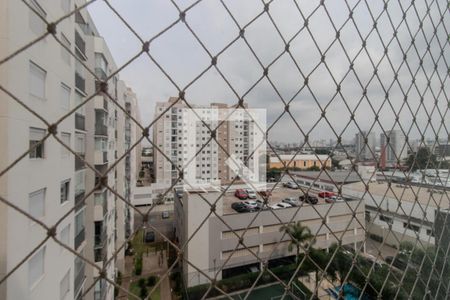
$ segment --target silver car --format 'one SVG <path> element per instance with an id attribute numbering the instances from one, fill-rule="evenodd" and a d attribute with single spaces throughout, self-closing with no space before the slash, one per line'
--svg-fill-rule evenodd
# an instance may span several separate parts
<path id="1" fill-rule="evenodd" d="M 256 199 L 256 192 L 252 189 L 246 189 L 245 192 L 246 190 L 249 199 Z"/>
<path id="2" fill-rule="evenodd" d="M 286 203 L 292 206 L 296 207 L 300 205 L 300 203 L 298 199 L 293 197 L 288 197 L 290 198 L 286 198 L 281 201 L 284 203 Z"/>

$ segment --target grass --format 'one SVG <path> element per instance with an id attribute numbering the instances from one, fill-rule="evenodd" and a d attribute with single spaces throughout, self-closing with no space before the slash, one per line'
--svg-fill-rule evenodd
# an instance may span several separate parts
<path id="1" fill-rule="evenodd" d="M 141 228 L 136 234 L 131 242 L 135 255 L 139 254 L 140 253 L 144 254 L 148 252 L 154 252 L 158 251 L 162 249 L 165 249 L 166 243 L 164 242 L 144 243 L 143 240 L 144 231 Z"/>
<path id="2" fill-rule="evenodd" d="M 284 287 L 279 284 L 275 284 L 265 287 L 257 287 L 253 289 L 253 290 L 249 295 L 247 299 L 249 300 L 270 299 L 272 298 L 277 299 L 281 299 L 281 297 L 284 293 Z M 246 292 L 245 292 L 232 296 L 233 299 L 238 300 L 244 299 Z M 290 294 L 286 294 L 285 298 L 283 299 L 290 300 L 294 298 Z M 302 285 L 296 282 L 297 285 L 302 289 L 308 289 Z M 295 295 L 301 299 L 302 299 L 301 295 Z M 304 296 L 305 299 L 310 297 Z"/>
<path id="3" fill-rule="evenodd" d="M 134 281 L 131 285 L 130 284 L 129 291 L 138 297 L 139 297 L 140 293 L 140 288 L 138 285 L 138 281 Z M 154 300 L 160 300 L 161 298 L 160 291 L 160 287 L 159 285 L 151 295 L 149 299 Z M 130 300 L 136 300 L 136 297 L 130 296 L 127 298 Z M 154 287 L 147 287 L 147 291 L 150 292 L 150 290 Z"/>

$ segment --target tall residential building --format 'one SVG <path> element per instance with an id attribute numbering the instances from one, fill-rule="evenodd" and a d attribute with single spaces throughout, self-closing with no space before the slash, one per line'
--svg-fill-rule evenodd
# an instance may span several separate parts
<path id="1" fill-rule="evenodd" d="M 176 103 L 177 98 L 172 97 L 166 102 L 160 102 L 156 104 L 155 115 L 156 122 L 153 129 L 154 153 L 154 170 L 156 183 L 168 186 L 175 184 L 180 174 L 177 168 L 184 170 L 183 181 L 209 184 L 230 182 L 236 177 L 235 173 L 231 171 L 227 161 L 230 155 L 243 162 L 251 171 L 265 161 L 265 145 L 258 147 L 263 138 L 263 134 L 258 130 L 252 117 L 245 117 L 246 113 L 241 110 L 230 113 L 232 107 L 222 103 L 213 103 L 209 106 L 194 106 L 195 113 L 180 101 Z M 217 142 L 213 141 L 206 143 L 212 136 L 206 124 L 211 128 L 215 128 L 220 124 L 215 134 Z"/>
<path id="2" fill-rule="evenodd" d="M 397 166 L 403 160 L 407 157 L 407 151 L 408 147 L 406 144 L 406 139 L 404 134 L 399 130 L 393 130 L 385 132 L 387 134 L 382 133 L 380 136 L 380 163 L 382 168 L 389 166 Z"/>
<path id="3" fill-rule="evenodd" d="M 0 177 L 0 196 L 50 227 L 56 223 L 56 238 L 79 254 L 102 267 L 105 261 L 112 259 L 106 268 L 107 277 L 113 279 L 123 263 L 123 251 L 113 260 L 114 253 L 121 246 L 132 226 L 129 208 L 117 195 L 127 199 L 133 191 L 136 169 L 136 148 L 128 153 L 130 164 L 127 171 L 126 157 L 109 170 L 110 166 L 126 152 L 128 146 L 136 143 L 137 133 L 136 126 L 131 125 L 129 133 L 126 127 L 127 117 L 116 104 L 126 107 L 126 103 L 131 103 L 131 115 L 138 119 L 139 112 L 136 103 L 136 97 L 115 74 L 108 82 L 107 90 L 113 101 L 104 93 L 99 93 L 56 126 L 50 128 L 5 93 L 0 94 L 0 169 L 3 170 L 32 147 L 31 151 L 9 170 Z M 51 125 L 94 93 L 100 86 L 93 75 L 84 68 L 83 63 L 102 80 L 117 69 L 105 41 L 100 37 L 87 11 L 83 10 L 71 16 L 57 25 L 57 37 L 76 55 L 77 60 L 50 36 L 23 51 L 0 68 L 0 84 Z M 92 266 L 51 240 L 39 245 L 46 237 L 47 233 L 41 226 L 5 204 L 0 204 L 0 279 L 12 271 L 17 264 L 31 253 L 30 257 L 0 285 L 0 299 L 80 299 L 90 285 L 95 285 L 83 298 L 88 299 L 114 299 L 113 287 L 102 281 L 94 282 L 98 273 Z M 0 12 L 6 16 L 23 16 L 0 18 L 0 57 L 6 57 L 27 41 L 33 40 L 45 33 L 48 28 L 41 19 L 21 1 L 8 0 L 0 2 Z M 44 18 L 50 21 L 73 10 L 76 5 L 82 5 L 84 1 L 61 0 L 56 3 L 49 0 L 29 0 L 29 4 Z M 75 156 L 50 135 L 45 139 L 50 130 L 80 157 Z M 93 166 L 102 176 L 93 171 L 89 166 Z M 106 188 L 106 184 L 113 189 L 115 194 Z"/>
<path id="4" fill-rule="evenodd" d="M 355 152 L 357 160 L 361 161 L 370 160 L 376 160 L 375 153 L 376 141 L 375 134 L 376 133 L 372 132 L 367 133 L 366 131 L 361 131 L 363 132 L 358 132 L 355 136 Z"/>

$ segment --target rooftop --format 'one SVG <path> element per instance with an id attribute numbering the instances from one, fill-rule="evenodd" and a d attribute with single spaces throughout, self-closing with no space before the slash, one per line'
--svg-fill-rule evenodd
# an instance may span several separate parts
<path id="1" fill-rule="evenodd" d="M 290 161 L 294 156 L 294 160 L 321 160 L 321 161 L 329 159 L 329 155 L 325 155 L 305 154 L 296 154 L 298 155 L 292 154 L 282 154 L 278 156 L 284 161 Z M 280 162 L 280 159 L 276 156 L 271 156 L 270 158 L 270 162 L 273 163 Z"/>
<path id="2" fill-rule="evenodd" d="M 357 182 L 361 182 L 361 178 L 356 171 L 350 170 L 342 170 L 344 171 L 338 170 L 340 171 L 290 171 L 289 173 L 296 176 L 314 180 L 331 183 L 340 184 Z"/>

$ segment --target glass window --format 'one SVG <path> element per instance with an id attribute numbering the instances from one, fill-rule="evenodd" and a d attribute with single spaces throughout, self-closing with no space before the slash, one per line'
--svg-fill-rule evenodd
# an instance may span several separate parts
<path id="1" fill-rule="evenodd" d="M 66 180 L 62 182 L 61 181 L 60 190 L 60 202 L 61 204 L 69 200 L 69 194 L 70 184 L 70 180 Z"/>
<path id="2" fill-rule="evenodd" d="M 35 147 L 30 151 L 29 156 L 31 158 L 44 158 L 44 143 L 43 141 L 40 145 L 39 142 L 45 137 L 45 133 L 46 133 L 44 129 L 34 128 L 30 128 L 29 137 L 29 146 L 30 148 Z"/>
<path id="3" fill-rule="evenodd" d="M 71 89 L 66 85 L 62 83 L 61 82 L 60 97 L 60 104 L 61 108 L 65 111 L 68 111 L 70 107 L 70 103 Z"/>
<path id="4" fill-rule="evenodd" d="M 45 100 L 45 89 L 46 71 L 41 68 L 34 63 L 30 61 L 29 66 L 29 91 L 30 95 L 41 100 Z"/>
<path id="5" fill-rule="evenodd" d="M 42 219 L 45 215 L 45 197 L 46 189 L 44 188 L 37 191 L 33 192 L 29 194 L 29 212 L 34 218 L 38 219 Z"/>
<path id="6" fill-rule="evenodd" d="M 44 274 L 44 267 L 45 251 L 46 247 L 43 247 L 34 254 L 30 259 L 28 263 L 28 280 L 29 286 L 31 289 Z"/>
<path id="7" fill-rule="evenodd" d="M 76 236 L 81 232 L 84 230 L 85 226 L 85 211 L 84 209 L 78 213 L 75 218 L 75 236 Z"/>
<path id="8" fill-rule="evenodd" d="M 61 139 L 63 143 L 69 147 L 71 147 L 71 142 L 70 137 L 71 137 L 70 133 L 62 132 L 61 135 Z M 61 147 L 61 156 L 62 158 L 66 158 L 70 156 L 70 153 L 68 149 L 66 149 L 62 144 Z"/>
<path id="9" fill-rule="evenodd" d="M 62 300 L 66 299 L 66 297 L 68 294 L 70 290 L 70 268 L 60 282 L 60 299 Z"/>
<path id="10" fill-rule="evenodd" d="M 82 171 L 78 171 L 75 175 L 75 195 L 78 195 L 84 192 L 85 190 L 85 173 L 83 169 Z"/>
<path id="11" fill-rule="evenodd" d="M 71 55 L 68 50 L 61 46 L 61 57 L 62 59 L 66 64 L 71 65 Z M 71 44 L 69 40 L 67 39 L 63 33 L 61 33 L 61 35 L 60 39 L 63 45 L 64 45 L 68 48 L 71 49 Z"/>
<path id="12" fill-rule="evenodd" d="M 83 102 L 84 101 L 83 96 L 79 92 L 75 91 L 75 99 L 74 97 L 75 106 L 77 106 Z M 84 115 L 85 115 L 85 110 L 84 105 L 79 108 L 78 108 L 76 112 L 79 114 Z"/>
<path id="13" fill-rule="evenodd" d="M 78 153 L 84 154 L 85 152 L 85 135 L 81 133 L 76 133 L 75 138 L 75 152 Z"/>
<path id="14" fill-rule="evenodd" d="M 60 241 L 64 244 L 68 246 L 70 246 L 70 224 L 68 224 L 61 230 L 60 235 Z"/>

